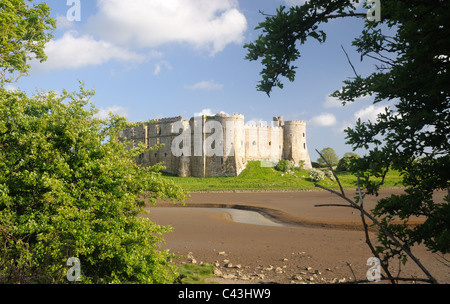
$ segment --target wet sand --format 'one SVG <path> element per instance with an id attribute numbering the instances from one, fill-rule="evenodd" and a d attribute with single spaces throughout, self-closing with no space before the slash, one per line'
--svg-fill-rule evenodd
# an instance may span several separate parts
<path id="1" fill-rule="evenodd" d="M 320 204 L 347 204 L 344 200 L 326 191 L 299 191 L 297 192 L 240 192 L 192 193 L 183 208 L 179 203 L 161 202 L 147 208 L 150 212 L 147 216 L 158 224 L 173 226 L 173 232 L 164 236 L 166 243 L 162 246 L 176 254 L 185 257 L 175 262 L 191 262 L 193 257 L 197 263 L 215 263 L 220 272 L 215 281 L 229 283 L 315 283 L 346 282 L 365 279 L 368 270 L 367 259 L 373 256 L 366 243 L 359 212 L 351 208 L 331 206 L 321 207 L 314 206 Z M 442 257 L 428 252 L 421 245 L 412 251 L 436 279 L 441 283 L 450 283 L 450 269 L 442 264 Z M 257 211 L 283 226 L 275 226 L 236 222 L 226 210 L 211 208 L 234 208 Z M 402 266 L 401 276 L 411 278 L 417 277 L 424 278 L 423 272 L 410 260 L 406 266 Z M 380 197 L 402 192 L 398 189 L 383 190 L 379 197 L 365 197 L 364 206 L 369 211 Z M 391 267 L 395 275 L 399 266 L 397 262 Z M 346 194 L 352 198 L 355 194 L 351 191 Z M 373 242 L 376 235 L 370 233 Z"/>

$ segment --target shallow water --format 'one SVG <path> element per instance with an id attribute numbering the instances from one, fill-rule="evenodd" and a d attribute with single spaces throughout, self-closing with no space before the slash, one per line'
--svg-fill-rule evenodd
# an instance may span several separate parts
<path id="1" fill-rule="evenodd" d="M 282 227 L 286 225 L 275 222 L 267 217 L 255 211 L 238 209 L 230 208 L 217 208 L 211 207 L 213 208 L 199 207 L 178 207 L 181 209 L 186 209 L 193 210 L 201 212 L 206 211 L 211 211 L 222 212 L 227 213 L 230 217 L 232 221 L 239 223 L 251 224 L 258 225 L 273 226 Z M 175 208 L 173 207 L 157 207 L 160 208 Z"/>
<path id="2" fill-rule="evenodd" d="M 229 208 L 212 208 L 220 211 L 228 213 L 233 221 L 241 223 L 260 225 L 276 226 L 280 227 L 285 225 L 275 222 L 261 214 L 255 211 L 237 209 Z M 203 208 L 206 209 L 208 208 Z"/>

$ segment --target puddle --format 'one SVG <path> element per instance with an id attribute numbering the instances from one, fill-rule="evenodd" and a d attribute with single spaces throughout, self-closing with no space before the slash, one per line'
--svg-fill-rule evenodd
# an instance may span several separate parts
<path id="1" fill-rule="evenodd" d="M 286 225 L 281 224 L 274 221 L 255 211 L 238 209 L 230 208 L 217 208 L 213 207 L 209 208 L 203 207 L 176 207 L 179 210 L 187 209 L 191 210 L 202 211 L 213 211 L 227 213 L 230 217 L 233 222 L 241 223 L 259 225 L 272 226 L 281 227 L 285 227 Z M 174 207 L 156 207 L 159 208 L 164 209 L 168 208 L 173 209 Z"/>
<path id="2" fill-rule="evenodd" d="M 229 208 L 201 208 L 204 209 L 213 209 L 228 213 L 233 221 L 240 223 L 260 225 L 274 226 L 283 227 L 283 224 L 277 223 L 268 218 L 261 214 L 255 211 L 237 209 Z"/>

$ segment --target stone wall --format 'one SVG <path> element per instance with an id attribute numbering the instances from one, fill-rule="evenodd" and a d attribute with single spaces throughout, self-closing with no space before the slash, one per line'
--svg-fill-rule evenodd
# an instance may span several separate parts
<path id="1" fill-rule="evenodd" d="M 197 117 L 185 120 L 180 116 L 155 120 L 149 124 L 123 130 L 120 135 L 121 139 L 131 141 L 129 148 L 143 142 L 147 148 L 161 145 L 160 148 L 146 152 L 136 158 L 137 163 L 145 166 L 163 163 L 166 172 L 181 176 L 209 177 L 214 176 L 236 176 L 245 169 L 248 161 L 259 160 L 274 164 L 281 159 L 292 160 L 298 166 L 302 160 L 306 168 L 310 168 L 311 164 L 306 143 L 306 121 L 288 121 L 284 122 L 282 117 L 275 117 L 270 124 L 244 124 L 244 116 L 240 114 L 230 116 L 223 114 L 218 115 Z"/>

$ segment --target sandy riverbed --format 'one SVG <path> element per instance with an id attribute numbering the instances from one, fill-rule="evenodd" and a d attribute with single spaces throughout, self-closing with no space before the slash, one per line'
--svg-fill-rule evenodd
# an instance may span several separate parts
<path id="1" fill-rule="evenodd" d="M 324 283 L 365 279 L 369 267 L 366 263 L 372 254 L 365 242 L 359 212 L 351 208 L 339 207 L 314 207 L 319 204 L 347 204 L 342 199 L 325 191 L 299 191 L 297 192 L 253 192 L 191 193 L 191 197 L 186 200 L 186 208 L 177 204 L 162 202 L 147 208 L 150 212 L 147 216 L 157 223 L 163 225 L 170 225 L 174 228 L 173 232 L 164 236 L 166 244 L 162 247 L 187 258 L 190 252 L 197 263 L 204 262 L 218 265 L 223 276 L 214 279 L 219 282 L 254 283 L 268 282 L 287 283 Z M 259 211 L 273 220 L 287 225 L 275 226 L 242 223 L 234 221 L 230 214 L 223 210 L 190 207 L 240 208 Z M 427 252 L 421 245 L 413 250 L 423 264 L 440 283 L 450 283 L 450 269 L 443 265 L 441 256 Z M 420 269 L 411 261 L 401 269 L 401 277 L 425 277 Z M 367 209 L 371 209 L 378 198 L 367 197 L 364 202 Z M 380 197 L 401 191 L 396 189 L 382 191 Z M 399 264 L 395 263 L 392 267 L 393 273 L 397 273 Z M 348 192 L 348 197 L 353 197 L 354 192 Z M 373 241 L 375 235 L 371 233 Z"/>

